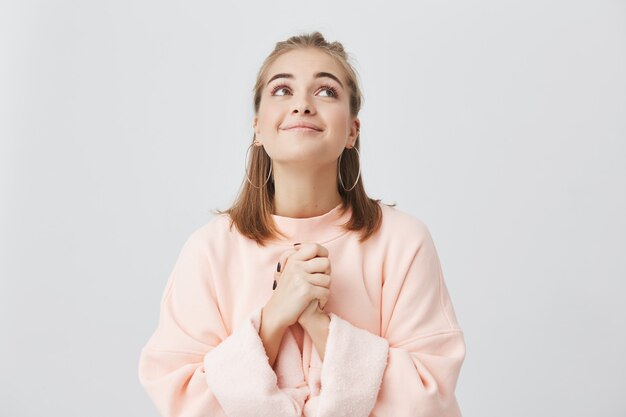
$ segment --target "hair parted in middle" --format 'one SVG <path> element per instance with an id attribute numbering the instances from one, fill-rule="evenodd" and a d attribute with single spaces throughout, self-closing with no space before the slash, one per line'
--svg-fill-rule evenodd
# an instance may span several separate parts
<path id="1" fill-rule="evenodd" d="M 233 223 L 242 234 L 254 240 L 261 246 L 265 246 L 267 240 L 273 239 L 280 235 L 284 236 L 273 222 L 272 215 L 274 208 L 273 200 L 275 191 L 273 177 L 271 170 L 271 159 L 262 146 L 253 146 L 252 155 L 249 161 L 246 174 L 255 186 L 250 185 L 248 178 L 244 176 L 242 187 L 233 205 L 225 211 L 215 210 L 215 214 L 229 214 L 232 228 Z M 353 211 L 350 219 L 343 227 L 347 230 L 361 232 L 360 242 L 365 241 L 380 228 L 382 221 L 381 199 L 371 199 L 365 191 L 363 184 L 363 173 L 358 174 L 360 169 L 359 152 L 345 147 L 341 156 L 338 171 L 344 186 L 351 191 L 346 191 L 338 179 L 336 185 L 343 202 L 341 209 L 342 214 L 349 208 Z M 266 58 L 259 69 L 253 90 L 254 94 L 253 105 L 255 114 L 258 114 L 268 69 L 277 58 L 292 50 L 307 48 L 315 48 L 326 53 L 337 61 L 344 70 L 350 97 L 349 96 L 350 115 L 357 118 L 363 102 L 363 96 L 359 86 L 358 74 L 350 62 L 351 58 L 339 41 L 328 42 L 319 31 L 289 37 L 287 40 L 277 42 L 274 49 Z M 360 150 L 360 131 L 358 132 L 354 147 Z M 251 143 L 256 141 L 255 133 Z"/>

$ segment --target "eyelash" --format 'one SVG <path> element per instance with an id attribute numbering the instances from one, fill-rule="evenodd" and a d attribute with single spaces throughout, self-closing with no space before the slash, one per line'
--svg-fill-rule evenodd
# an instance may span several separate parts
<path id="1" fill-rule="evenodd" d="M 326 89 L 331 91 L 333 95 L 333 99 L 338 97 L 338 92 L 336 88 L 332 86 L 328 85 L 323 85 L 319 88 L 324 89 Z M 288 88 L 290 87 L 286 84 L 281 84 L 274 86 L 271 91 L 271 95 L 274 95 L 275 92 L 282 88 Z"/>

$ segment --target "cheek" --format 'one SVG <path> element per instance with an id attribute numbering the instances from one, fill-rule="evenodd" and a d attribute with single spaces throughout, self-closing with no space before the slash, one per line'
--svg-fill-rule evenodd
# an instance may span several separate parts
<path id="1" fill-rule="evenodd" d="M 266 106 L 261 110 L 260 108 L 258 115 L 259 119 L 259 123 L 261 128 L 270 129 L 280 124 L 281 116 L 280 117 L 281 112 L 275 107 L 270 106 Z"/>
<path id="2" fill-rule="evenodd" d="M 348 129 L 349 131 L 349 111 L 341 109 L 342 110 L 334 109 L 326 115 L 326 120 L 328 120 L 329 124 L 333 126 L 333 129 L 342 131 Z"/>

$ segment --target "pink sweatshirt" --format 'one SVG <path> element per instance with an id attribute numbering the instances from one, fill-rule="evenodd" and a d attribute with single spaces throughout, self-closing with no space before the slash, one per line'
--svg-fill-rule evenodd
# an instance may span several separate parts
<path id="1" fill-rule="evenodd" d="M 382 228 L 365 242 L 359 244 L 357 232 L 346 232 L 340 228 L 350 217 L 350 210 L 341 215 L 341 205 L 318 217 L 294 218 L 272 215 L 277 226 L 289 236 L 264 248 L 239 233 L 226 214 L 217 215 L 190 235 L 183 246 L 167 282 L 161 299 L 159 324 L 140 354 L 138 372 L 140 382 L 163 417 L 300 417 L 457 417 L 461 414 L 455 395 L 456 384 L 465 355 L 464 334 L 458 323 L 444 279 L 437 252 L 429 230 L 422 221 L 398 209 L 380 203 L 383 213 Z M 330 316 L 329 332 L 323 362 L 308 334 L 304 331 L 301 351 L 296 338 L 297 326 L 291 326 L 284 335 L 275 363 L 271 368 L 259 332 L 261 309 L 272 295 L 272 285 L 280 253 L 291 248 L 294 242 L 316 242 L 327 247 L 332 268 L 330 294 L 325 310 Z"/>

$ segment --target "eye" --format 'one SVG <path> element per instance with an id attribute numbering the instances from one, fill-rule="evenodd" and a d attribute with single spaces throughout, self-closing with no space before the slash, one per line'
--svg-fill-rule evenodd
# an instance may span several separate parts
<path id="1" fill-rule="evenodd" d="M 336 88 L 332 86 L 328 85 L 322 85 L 319 91 L 328 91 L 326 97 L 337 98 L 338 92 Z M 284 84 L 278 84 L 272 88 L 270 94 L 273 96 L 283 96 L 288 94 L 276 94 L 282 90 L 290 91 L 288 85 Z"/>
<path id="2" fill-rule="evenodd" d="M 274 86 L 271 91 L 271 95 L 283 96 L 285 94 L 275 94 L 276 92 L 284 89 L 288 89 L 288 86 L 285 84 L 281 84 Z"/>
<path id="3" fill-rule="evenodd" d="M 324 85 L 321 87 L 321 91 L 330 91 L 331 95 L 330 97 L 332 97 L 336 98 L 338 95 L 337 89 L 329 85 Z"/>

